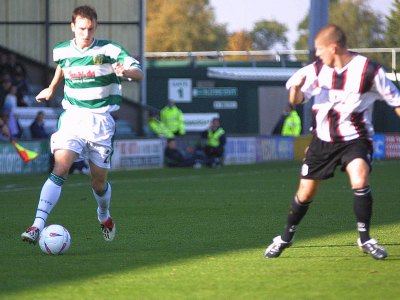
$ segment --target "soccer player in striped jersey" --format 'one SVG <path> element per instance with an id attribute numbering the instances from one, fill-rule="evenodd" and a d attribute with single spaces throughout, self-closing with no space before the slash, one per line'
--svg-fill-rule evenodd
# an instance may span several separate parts
<path id="1" fill-rule="evenodd" d="M 58 84 L 64 79 L 64 97 L 61 104 L 65 110 L 60 118 L 58 131 L 51 136 L 51 150 L 54 155 L 55 162 L 53 170 L 42 188 L 34 222 L 21 236 L 23 241 L 35 243 L 50 213 L 60 198 L 62 186 L 68 175 L 69 170 L 73 162 L 79 158 L 85 158 L 89 160 L 92 190 L 97 203 L 97 214 L 104 239 L 111 242 L 114 238 L 116 228 L 109 211 L 111 198 L 111 186 L 107 179 L 107 175 L 113 150 L 112 145 L 112 139 L 115 132 L 115 123 L 110 113 L 119 109 L 122 100 L 121 89 L 121 76 L 131 80 L 142 80 L 143 74 L 139 62 L 128 54 L 123 47 L 111 41 L 97 39 L 94 37 L 97 27 L 97 14 L 94 8 L 85 5 L 75 8 L 72 14 L 71 29 L 74 34 L 74 39 L 59 43 L 54 47 L 53 54 L 54 60 L 57 64 L 55 75 L 49 86 L 37 95 L 36 100 L 40 102 L 48 100 L 52 97 Z"/>
<path id="2" fill-rule="evenodd" d="M 353 193 L 353 208 L 356 219 L 359 236 L 357 243 L 361 250 L 376 259 L 383 259 L 388 256 L 386 250 L 374 239 L 370 237 L 370 225 L 373 200 L 369 183 L 373 150 L 371 138 L 374 132 L 371 120 L 373 104 L 377 99 L 383 100 L 395 110 L 396 114 L 400 117 L 400 94 L 398 89 L 387 77 L 384 69 L 364 56 L 348 51 L 346 44 L 346 36 L 342 29 L 336 25 L 332 24 L 323 28 L 315 37 L 316 61 L 295 73 L 288 81 L 286 86 L 289 90 L 289 103 L 294 104 L 299 104 L 313 97 L 314 101 L 312 108 L 314 116 L 313 138 L 306 152 L 301 169 L 301 176 L 299 186 L 289 209 L 286 226 L 282 235 L 275 237 L 264 253 L 266 258 L 274 258 L 280 256 L 283 250 L 291 246 L 297 226 L 305 215 L 319 188 L 321 181 L 334 176 L 335 169 L 340 165 L 342 171 L 347 172 Z"/>

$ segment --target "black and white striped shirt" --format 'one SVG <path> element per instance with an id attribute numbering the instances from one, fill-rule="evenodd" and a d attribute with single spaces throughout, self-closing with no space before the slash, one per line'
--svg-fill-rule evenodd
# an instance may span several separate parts
<path id="1" fill-rule="evenodd" d="M 327 142 L 336 142 L 347 141 L 362 137 L 370 138 L 374 133 L 372 122 L 372 115 L 373 103 L 377 100 L 384 100 L 389 105 L 393 107 L 400 107 L 400 95 L 399 91 L 389 78 L 387 78 L 385 70 L 379 65 L 373 62 L 364 56 L 356 54 L 353 58 L 346 66 L 341 69 L 334 68 L 324 65 L 319 60 L 297 71 L 288 81 L 286 85 L 288 89 L 299 81 L 300 76 L 306 76 L 306 80 L 301 90 L 304 94 L 306 102 L 314 96 L 314 102 L 312 108 L 314 118 L 313 121 L 313 129 L 318 138 Z"/>

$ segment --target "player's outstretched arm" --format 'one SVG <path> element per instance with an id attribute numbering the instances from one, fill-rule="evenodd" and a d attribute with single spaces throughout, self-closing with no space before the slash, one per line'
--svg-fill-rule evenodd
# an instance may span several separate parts
<path id="1" fill-rule="evenodd" d="M 53 95 L 56 89 L 56 88 L 61 81 L 63 77 L 63 73 L 61 67 L 58 65 L 55 72 L 54 76 L 48 88 L 43 89 L 39 94 L 35 97 L 37 102 L 49 101 Z"/>

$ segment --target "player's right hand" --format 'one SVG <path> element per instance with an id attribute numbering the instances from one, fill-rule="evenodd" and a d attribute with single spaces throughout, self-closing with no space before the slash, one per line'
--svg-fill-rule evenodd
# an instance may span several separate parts
<path id="1" fill-rule="evenodd" d="M 40 102 L 47 101 L 51 98 L 52 94 L 51 90 L 48 88 L 46 88 L 42 90 L 35 98 L 37 102 Z"/>

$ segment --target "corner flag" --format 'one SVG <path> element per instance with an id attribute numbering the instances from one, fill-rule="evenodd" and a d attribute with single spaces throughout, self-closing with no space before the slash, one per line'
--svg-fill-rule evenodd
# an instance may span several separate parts
<path id="1" fill-rule="evenodd" d="M 27 163 L 38 157 L 39 154 L 33 151 L 27 149 L 22 146 L 15 141 L 11 141 L 12 144 L 15 148 L 20 157 L 24 162 L 25 163 Z"/>

